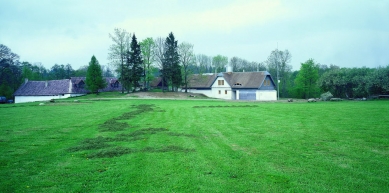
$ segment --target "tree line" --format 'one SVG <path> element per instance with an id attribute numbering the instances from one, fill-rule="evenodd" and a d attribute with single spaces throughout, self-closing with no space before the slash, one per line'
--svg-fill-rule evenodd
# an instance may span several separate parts
<path id="1" fill-rule="evenodd" d="M 135 63 L 131 63 L 130 59 L 135 56 L 130 55 L 135 51 L 132 47 L 134 43 L 135 34 L 128 33 L 126 30 L 116 28 L 113 34 L 108 34 L 113 43 L 109 48 L 108 59 L 110 60 L 110 64 L 113 68 L 121 81 L 123 85 L 132 85 L 129 87 L 124 87 L 121 92 L 139 89 L 149 90 L 150 86 L 150 81 L 157 77 L 161 77 L 164 89 L 172 91 L 177 91 L 180 86 L 187 88 L 190 77 L 193 74 L 213 73 L 224 72 L 228 64 L 231 63 L 232 67 L 234 71 L 259 71 L 266 70 L 265 63 L 249 62 L 238 57 L 234 57 L 229 61 L 227 56 L 219 55 L 213 56 L 208 56 L 204 54 L 194 54 L 194 44 L 186 42 L 178 43 L 172 32 L 165 38 L 160 37 L 156 38 L 149 37 L 143 40 L 139 43 L 141 52 L 140 56 L 143 62 Z M 134 65 L 140 72 L 135 72 Z M 132 77 L 138 81 L 132 82 Z M 136 84 L 142 81 L 143 85 Z M 130 41 L 132 36 L 132 41 Z"/>
<path id="2" fill-rule="evenodd" d="M 312 59 L 310 59 L 301 64 L 300 70 L 290 73 L 289 80 L 287 80 L 288 88 L 288 94 L 290 97 L 301 98 L 315 98 L 326 92 L 330 92 L 335 98 L 365 98 L 374 97 L 378 95 L 389 95 L 389 64 L 385 67 L 371 68 L 366 67 L 358 68 L 344 68 L 334 65 L 324 65 L 317 63 Z"/>
<path id="3" fill-rule="evenodd" d="M 71 64 L 55 64 L 50 68 L 46 68 L 40 63 L 32 63 L 25 61 L 21 62 L 19 61 L 20 57 L 9 48 L 6 45 L 0 44 L 0 95 L 9 98 L 13 98 L 13 93 L 18 89 L 25 79 L 36 81 L 53 80 L 64 79 L 68 79 L 71 77 L 86 77 L 87 75 L 88 65 L 81 66 L 78 70 L 74 70 Z M 114 72 L 107 66 L 101 65 L 103 77 L 114 77 Z"/>
<path id="4" fill-rule="evenodd" d="M 179 43 L 172 32 L 165 38 L 160 37 L 154 38 L 149 37 L 138 42 L 136 36 L 122 29 L 114 29 L 114 33 L 108 35 L 112 42 L 108 53 L 109 65 L 100 65 L 102 76 L 110 77 L 114 76 L 118 77 L 123 86 L 123 91 L 150 90 L 150 82 L 157 77 L 161 77 L 164 89 L 171 91 L 177 91 L 179 87 L 187 88 L 191 74 L 217 73 L 225 71 L 227 65 L 231 67 L 234 72 L 240 72 L 267 71 L 272 75 L 281 98 L 304 98 L 319 97 L 321 93 L 329 91 L 336 97 L 345 98 L 367 97 L 379 94 L 389 94 L 389 65 L 385 67 L 371 68 L 364 67 L 360 68 L 342 68 L 338 66 L 321 64 L 310 59 L 302 63 L 299 70 L 292 71 L 291 61 L 292 55 L 288 50 L 272 50 L 266 60 L 262 62 L 251 61 L 235 56 L 231 58 L 222 55 L 210 56 L 203 54 L 194 54 L 194 44 L 186 42 Z M 0 44 L 0 93 L 10 98 L 12 94 L 22 83 L 25 77 L 31 80 L 48 80 L 69 78 L 73 76 L 87 76 L 88 65 L 82 66 L 78 70 L 74 70 L 71 65 L 55 64 L 48 70 L 39 63 L 19 62 L 19 56 L 4 45 Z"/>

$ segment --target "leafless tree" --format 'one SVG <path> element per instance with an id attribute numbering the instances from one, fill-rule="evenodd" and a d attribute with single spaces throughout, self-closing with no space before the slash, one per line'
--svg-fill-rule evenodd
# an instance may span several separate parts
<path id="1" fill-rule="evenodd" d="M 110 64 L 115 68 L 118 73 L 120 73 L 120 78 L 122 79 L 123 78 L 123 74 L 124 64 L 126 59 L 126 55 L 127 53 L 130 49 L 130 40 L 131 34 L 122 29 L 120 29 L 116 28 L 113 35 L 109 34 L 109 37 L 112 39 L 113 43 L 109 48 L 109 51 L 108 58 L 111 62 Z M 122 87 L 122 93 L 124 93 L 124 87 Z"/>
<path id="2" fill-rule="evenodd" d="M 188 42 L 184 42 L 178 45 L 178 52 L 180 56 L 180 61 L 182 68 L 182 73 L 185 86 L 185 92 L 187 92 L 188 81 L 188 77 L 190 73 L 189 66 L 195 63 L 195 56 L 193 50 L 193 44 L 187 43 Z"/>
<path id="3" fill-rule="evenodd" d="M 283 97 L 287 97 L 287 84 L 286 86 L 289 74 L 290 75 L 292 68 L 292 66 L 288 64 L 291 62 L 291 57 L 292 57 L 289 51 L 288 50 L 282 51 L 275 49 L 277 50 L 273 50 L 268 58 L 267 62 L 266 60 L 268 71 L 272 74 L 273 78 L 275 75 L 280 81 L 280 85 L 282 85 L 282 92 Z M 277 84 L 279 84 L 277 79 Z"/>
<path id="4" fill-rule="evenodd" d="M 155 61 L 157 65 L 160 69 L 162 69 L 162 65 L 164 57 L 165 49 L 165 39 L 161 37 L 157 37 L 159 38 L 154 39 L 154 47 Z"/>

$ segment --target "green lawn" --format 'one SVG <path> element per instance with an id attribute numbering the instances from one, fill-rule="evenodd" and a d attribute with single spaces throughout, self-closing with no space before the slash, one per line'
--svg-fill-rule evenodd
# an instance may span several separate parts
<path id="1" fill-rule="evenodd" d="M 36 103 L 14 104 L 0 105 L 0 192 L 389 192 L 389 101 L 355 101 L 304 103 L 239 102 L 212 100 L 144 100 L 140 99 L 116 100 L 88 100 L 93 97 L 78 97 L 79 102 L 64 100 L 40 106 Z"/>

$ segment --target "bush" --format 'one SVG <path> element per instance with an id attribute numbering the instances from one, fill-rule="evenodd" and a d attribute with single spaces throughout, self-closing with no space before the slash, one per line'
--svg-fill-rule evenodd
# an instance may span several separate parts
<path id="1" fill-rule="evenodd" d="M 329 91 L 328 92 L 321 94 L 320 97 L 322 100 L 323 101 L 329 101 L 333 96 Z"/>

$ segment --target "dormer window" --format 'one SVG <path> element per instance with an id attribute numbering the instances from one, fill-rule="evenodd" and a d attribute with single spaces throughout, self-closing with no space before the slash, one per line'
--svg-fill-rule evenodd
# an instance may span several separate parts
<path id="1" fill-rule="evenodd" d="M 237 82 L 237 83 L 234 84 L 234 86 L 242 86 L 242 84 Z"/>
<path id="2" fill-rule="evenodd" d="M 271 81 L 267 79 L 265 79 L 263 85 L 266 86 L 270 86 L 271 85 Z"/>
<path id="3" fill-rule="evenodd" d="M 78 88 L 84 88 L 84 82 L 80 82 L 78 85 Z"/>
<path id="4" fill-rule="evenodd" d="M 119 84 L 117 80 L 116 82 L 112 83 L 111 82 L 111 87 L 116 88 L 120 87 L 119 86 Z"/>

